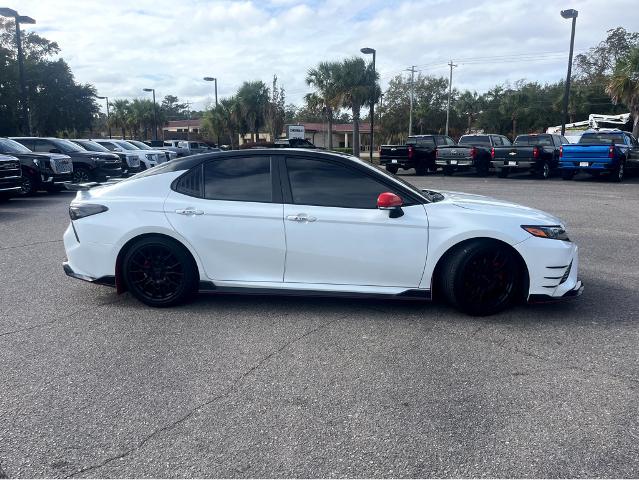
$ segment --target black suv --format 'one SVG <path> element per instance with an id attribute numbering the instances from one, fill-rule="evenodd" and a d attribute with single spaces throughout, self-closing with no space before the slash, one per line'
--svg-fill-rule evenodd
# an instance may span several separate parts
<path id="1" fill-rule="evenodd" d="M 22 144 L 34 152 L 53 153 L 65 154 L 71 157 L 73 165 L 72 179 L 74 183 L 80 183 L 92 181 L 101 182 L 113 177 L 121 177 L 122 173 L 120 158 L 113 153 L 91 152 L 68 140 L 55 138 L 19 137 L 13 137 L 13 139 Z"/>
<path id="2" fill-rule="evenodd" d="M 71 141 L 76 144 L 89 151 L 95 152 L 114 153 L 120 158 L 123 177 L 127 177 L 132 175 L 141 171 L 140 161 L 138 156 L 123 152 L 111 151 L 102 145 L 92 140 L 84 139 L 72 139 Z"/>
<path id="3" fill-rule="evenodd" d="M 65 182 L 70 182 L 72 178 L 73 165 L 70 157 L 64 154 L 48 153 L 34 153 L 22 144 L 7 138 L 0 138 L 0 153 L 15 157 L 20 161 L 23 179 L 21 194 L 28 195 L 42 189 L 52 192 L 61 190 Z"/>
<path id="4" fill-rule="evenodd" d="M 12 156 L 0 154 L 0 200 L 2 200 L 18 194 L 20 192 L 23 179 L 21 173 L 21 168 L 19 160 Z"/>

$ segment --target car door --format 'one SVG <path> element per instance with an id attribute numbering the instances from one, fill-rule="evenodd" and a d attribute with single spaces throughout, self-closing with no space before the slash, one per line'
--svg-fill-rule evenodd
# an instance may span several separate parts
<path id="1" fill-rule="evenodd" d="M 176 181 L 164 204 L 164 210 L 173 228 L 191 244 L 199 256 L 207 277 L 214 281 L 257 282 L 282 282 L 284 273 L 285 245 L 281 191 L 279 180 L 270 167 L 274 160 L 268 155 L 245 155 L 209 160 L 195 167 Z"/>
<path id="2" fill-rule="evenodd" d="M 629 158 L 629 163 L 628 167 L 634 169 L 639 169 L 639 142 L 635 137 L 628 133 L 627 139 L 628 137 L 630 145 Z"/>
<path id="3" fill-rule="evenodd" d="M 320 159 L 307 156 L 286 156 L 286 174 L 282 175 L 285 199 L 284 212 L 287 249 L 284 282 L 294 283 L 417 288 L 423 273 L 427 253 L 428 237 L 427 217 L 424 207 L 374 171 L 369 172 L 347 165 L 351 161 Z M 390 219 L 388 211 L 377 209 L 377 198 L 381 192 L 392 192 L 401 196 L 405 203 L 402 217 Z"/>

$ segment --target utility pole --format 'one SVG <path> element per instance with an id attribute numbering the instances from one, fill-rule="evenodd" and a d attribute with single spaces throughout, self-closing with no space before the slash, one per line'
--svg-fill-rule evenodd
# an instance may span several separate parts
<path id="1" fill-rule="evenodd" d="M 449 127 L 449 123 L 450 105 L 452 90 L 452 76 L 453 68 L 457 66 L 458 65 L 453 64 L 452 58 L 451 60 L 448 64 L 450 68 L 449 84 L 449 88 L 447 105 L 446 120 L 445 135 L 448 135 Z"/>
<path id="2" fill-rule="evenodd" d="M 414 75 L 416 66 L 412 64 L 412 67 L 406 70 L 411 72 L 410 87 L 410 98 L 409 121 L 409 127 L 408 136 L 412 136 L 412 118 L 414 98 Z"/>
<path id="3" fill-rule="evenodd" d="M 191 104 L 188 100 L 186 103 L 188 116 L 187 123 L 187 141 L 191 140 L 190 139 L 190 131 L 191 111 L 191 107 L 190 109 Z"/>
<path id="4" fill-rule="evenodd" d="M 561 136 L 565 135 L 565 127 L 567 120 L 571 78 L 571 71 L 573 56 L 574 42 L 576 22 L 578 15 L 578 11 L 573 9 L 561 11 L 561 16 L 566 19 L 572 19 L 572 24 L 570 44 L 568 67 L 563 101 L 563 110 L 562 121 Z"/>

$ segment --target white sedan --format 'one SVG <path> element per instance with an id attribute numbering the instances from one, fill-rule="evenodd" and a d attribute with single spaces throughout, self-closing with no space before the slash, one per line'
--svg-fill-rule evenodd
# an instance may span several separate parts
<path id="1" fill-rule="evenodd" d="M 199 155 L 168 162 L 113 185 L 80 190 L 70 207 L 71 222 L 63 238 L 68 259 L 63 266 L 68 276 L 117 287 L 118 293 L 126 291 L 150 306 L 165 307 L 182 303 L 198 291 L 334 295 L 429 299 L 438 294 L 464 312 L 475 315 L 489 315 L 521 301 L 543 301 L 578 296 L 584 288 L 578 277 L 578 248 L 568 238 L 561 220 L 535 209 L 481 196 L 449 192 L 424 191 L 351 156 L 298 149 L 264 149 Z"/>

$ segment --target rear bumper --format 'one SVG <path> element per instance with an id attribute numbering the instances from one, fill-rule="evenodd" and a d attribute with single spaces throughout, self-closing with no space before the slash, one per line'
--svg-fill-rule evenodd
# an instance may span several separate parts
<path id="1" fill-rule="evenodd" d="M 380 158 L 380 164 L 384 166 L 394 166 L 406 169 L 415 167 L 416 163 L 415 161 L 407 159 L 396 158 Z"/>
<path id="2" fill-rule="evenodd" d="M 616 162 L 612 162 L 607 159 L 604 161 L 599 161 L 585 158 L 580 160 L 581 159 L 566 161 L 561 161 L 559 164 L 559 169 L 564 170 L 581 170 L 588 171 L 586 170 L 601 171 L 607 171 L 612 169 L 616 167 Z"/>
<path id="3" fill-rule="evenodd" d="M 63 264 L 63 269 L 66 275 L 70 277 L 91 283 L 108 286 L 115 287 L 116 283 L 115 280 L 115 276 L 106 276 L 97 278 L 89 276 L 75 272 L 68 262 L 64 261 Z"/>
<path id="4" fill-rule="evenodd" d="M 474 166 L 475 162 L 472 158 L 467 158 L 445 159 L 447 158 L 441 159 L 442 158 L 435 160 L 436 166 L 459 167 L 470 167 Z"/>
<path id="5" fill-rule="evenodd" d="M 537 167 L 537 162 L 533 160 L 515 160 L 511 161 L 505 160 L 492 160 L 491 163 L 491 167 L 495 169 L 500 170 L 505 168 L 514 170 L 519 169 L 525 170 L 526 169 L 533 169 Z M 509 164 L 513 162 L 515 164 Z"/>

